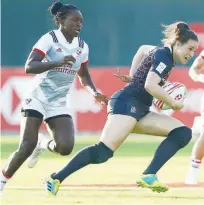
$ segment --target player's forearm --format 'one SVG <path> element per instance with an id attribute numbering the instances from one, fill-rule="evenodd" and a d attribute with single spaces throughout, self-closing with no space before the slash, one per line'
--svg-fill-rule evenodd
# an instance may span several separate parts
<path id="1" fill-rule="evenodd" d="M 192 80 L 197 81 L 199 81 L 199 73 L 197 72 L 196 67 L 192 66 L 189 71 L 189 76 L 190 76 Z"/>
<path id="2" fill-rule="evenodd" d="M 173 99 L 162 87 L 157 84 L 153 83 L 149 83 L 151 84 L 146 84 L 145 87 L 146 91 L 154 97 L 158 99 L 171 106 L 173 101 Z"/>
<path id="3" fill-rule="evenodd" d="M 192 80 L 196 81 L 200 81 L 202 82 L 201 78 L 202 80 L 202 70 L 204 70 L 204 60 L 202 55 L 199 55 L 195 60 L 192 65 L 189 71 L 189 76 L 190 76 Z"/>
<path id="4" fill-rule="evenodd" d="M 81 76 L 79 76 L 79 78 L 81 85 L 85 88 L 93 95 L 95 95 L 95 94 L 97 91 L 95 86 L 93 82 L 89 73 L 88 71 L 86 74 L 87 75 Z"/>
<path id="5" fill-rule="evenodd" d="M 26 63 L 25 67 L 25 71 L 26 73 L 35 74 L 39 74 L 54 68 L 59 66 L 59 63 L 55 62 L 45 62 L 34 61 Z"/>

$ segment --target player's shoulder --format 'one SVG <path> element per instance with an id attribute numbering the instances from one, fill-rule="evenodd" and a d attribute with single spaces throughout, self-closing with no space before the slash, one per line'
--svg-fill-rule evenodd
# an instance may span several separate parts
<path id="1" fill-rule="evenodd" d="M 87 43 L 79 36 L 77 37 L 76 37 L 80 48 L 81 47 L 83 49 L 83 53 L 86 54 L 90 53 L 89 52 L 89 47 Z"/>
<path id="2" fill-rule="evenodd" d="M 43 34 L 41 37 L 41 39 L 52 42 L 53 40 L 53 36 L 52 38 L 51 32 L 55 32 L 53 31 L 48 31 L 48 32 Z"/>
<path id="3" fill-rule="evenodd" d="M 157 47 L 155 50 L 155 57 L 156 59 L 165 61 L 169 63 L 169 64 L 173 64 L 173 60 L 172 53 L 171 49 L 167 47 Z"/>
<path id="4" fill-rule="evenodd" d="M 84 41 L 84 50 L 87 50 L 88 52 L 89 48 L 88 44 Z"/>
<path id="5" fill-rule="evenodd" d="M 78 41 L 80 47 L 82 47 L 86 49 L 88 48 L 88 45 L 85 41 L 81 36 L 77 36 L 79 37 L 76 37 Z"/>
<path id="6" fill-rule="evenodd" d="M 49 40 L 49 41 L 54 43 L 58 43 L 62 41 L 62 34 L 59 29 L 53 29 L 55 30 L 50 30 L 42 36 L 44 37 L 42 38 Z"/>
<path id="7" fill-rule="evenodd" d="M 204 49 L 202 52 L 201 50 L 200 57 L 202 57 L 204 60 Z"/>
<path id="8" fill-rule="evenodd" d="M 171 52 L 170 48 L 166 47 L 156 47 L 155 50 L 155 54 L 160 55 L 167 56 L 171 56 Z"/>

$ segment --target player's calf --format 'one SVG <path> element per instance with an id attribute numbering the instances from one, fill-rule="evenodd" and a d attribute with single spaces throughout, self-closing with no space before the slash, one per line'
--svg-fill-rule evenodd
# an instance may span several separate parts
<path id="1" fill-rule="evenodd" d="M 150 164 L 143 174 L 156 174 L 165 163 L 175 154 L 182 148 L 186 146 L 190 141 L 192 137 L 192 133 L 191 129 L 185 126 L 181 126 L 183 127 L 179 127 L 173 130 L 169 133 L 167 138 L 161 143 L 157 149 L 153 158 Z"/>
<path id="2" fill-rule="evenodd" d="M 181 126 L 183 127 L 179 127 L 175 129 L 170 132 L 167 138 L 170 140 L 168 141 L 175 141 L 173 142 L 177 143 L 179 149 L 180 147 L 180 149 L 186 146 L 190 141 L 192 137 L 192 130 L 189 128 L 185 126 Z"/>
<path id="3" fill-rule="evenodd" d="M 78 170 L 90 164 L 98 164 L 106 162 L 106 161 L 112 157 L 113 157 L 113 151 L 104 144 L 105 143 L 100 142 L 96 144 L 85 148 L 75 155 L 69 163 L 61 170 L 55 174 L 51 175 L 53 179 L 57 179 L 61 182 L 67 177 Z"/>
<path id="4" fill-rule="evenodd" d="M 4 187 L 7 182 L 19 168 L 29 156 L 30 156 L 34 149 L 36 145 L 36 143 L 35 142 L 23 141 L 22 142 L 20 145 L 19 149 L 10 156 L 9 161 L 5 167 L 2 171 L 0 175 L 0 192 L 3 192 Z"/>
<path id="5" fill-rule="evenodd" d="M 6 167 L 5 172 L 6 176 L 13 176 L 13 175 L 24 162 L 32 153 L 36 146 L 36 142 L 22 141 L 18 150 L 14 153 L 12 155 L 9 159 L 9 162 L 7 166 Z"/>

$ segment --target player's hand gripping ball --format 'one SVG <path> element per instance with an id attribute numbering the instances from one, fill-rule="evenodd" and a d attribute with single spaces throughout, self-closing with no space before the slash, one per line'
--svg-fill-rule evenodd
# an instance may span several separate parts
<path id="1" fill-rule="evenodd" d="M 165 89 L 168 93 L 169 95 L 177 101 L 180 101 L 178 102 L 183 103 L 185 99 L 187 93 L 187 89 L 186 86 L 181 83 L 177 82 L 166 82 L 165 85 L 162 86 L 164 90 Z M 159 100 L 155 98 L 153 100 L 153 104 L 154 104 L 156 108 L 163 110 L 166 110 L 171 109 L 173 108 L 169 105 L 168 105 L 160 100 Z"/>

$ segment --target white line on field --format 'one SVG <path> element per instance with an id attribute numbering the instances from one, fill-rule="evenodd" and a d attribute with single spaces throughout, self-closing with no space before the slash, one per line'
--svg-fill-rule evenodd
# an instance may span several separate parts
<path id="1" fill-rule="evenodd" d="M 142 188 L 136 187 L 109 187 L 91 186 L 92 187 L 86 186 L 87 187 L 83 186 L 64 186 L 59 188 L 61 189 L 59 190 L 142 190 Z M 10 189 L 27 190 L 42 190 L 46 189 L 42 186 L 8 186 L 10 187 L 6 187 L 6 189 Z M 172 190 L 170 189 L 180 190 L 204 190 L 204 187 L 173 187 L 169 189 Z"/>
<path id="2" fill-rule="evenodd" d="M 117 205 L 115 204 L 99 204 L 102 205 Z M 84 204 L 83 202 L 83 205 L 97 205 L 95 204 L 86 204 L 88 203 Z M 143 204 L 130 204 L 133 205 L 145 205 Z M 71 205 L 79 205 L 79 203 L 75 204 L 68 204 Z M 179 204 L 167 204 L 170 205 L 181 205 Z M 45 204 L 34 204 L 37 205 L 47 205 Z M 59 205 L 68 205 L 66 204 L 56 204 Z M 18 205 L 16 204 L 8 204 L 11 205 Z M 159 205 L 166 205 L 164 204 L 156 204 Z M 30 204 L 23 204 L 26 205 L 32 205 Z M 57 205 L 55 204 L 48 204 L 51 205 Z M 150 205 L 152 205 L 151 203 Z"/>
<path id="3" fill-rule="evenodd" d="M 115 204 L 99 204 L 102 205 L 117 205 Z M 97 205 L 95 204 L 86 204 L 88 203 L 84 204 L 83 202 L 83 205 Z M 133 205 L 145 205 L 143 204 L 130 204 Z M 167 204 L 170 205 L 181 205 L 179 204 Z M 68 204 L 71 205 L 79 205 L 79 203 L 77 204 Z M 34 204 L 37 205 L 47 205 L 45 204 Z M 59 205 L 68 205 L 66 204 L 56 204 Z M 16 204 L 8 204 L 11 205 L 18 205 Z M 164 204 L 156 204 L 159 205 L 166 205 Z M 32 205 L 30 204 L 23 204 L 26 205 Z M 55 204 L 48 204 L 51 205 L 57 205 Z M 150 205 L 152 205 L 151 203 Z"/>

